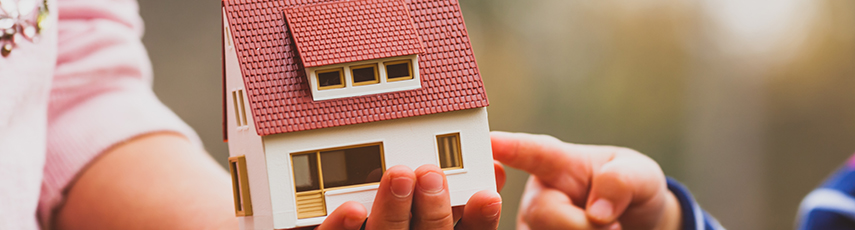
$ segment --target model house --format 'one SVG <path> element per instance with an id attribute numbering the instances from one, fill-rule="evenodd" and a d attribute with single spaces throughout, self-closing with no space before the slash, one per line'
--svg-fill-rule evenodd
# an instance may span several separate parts
<path id="1" fill-rule="evenodd" d="M 452 205 L 463 205 L 476 191 L 496 189 L 486 108 L 488 102 L 457 0 L 224 0 L 223 5 L 224 127 L 230 153 L 230 169 L 234 183 L 235 209 L 243 229 L 281 229 L 320 224 L 335 208 L 347 201 L 358 201 L 370 210 L 381 177 L 387 168 L 397 165 L 405 165 L 413 169 L 425 164 L 435 164 L 444 169 L 448 179 Z"/>

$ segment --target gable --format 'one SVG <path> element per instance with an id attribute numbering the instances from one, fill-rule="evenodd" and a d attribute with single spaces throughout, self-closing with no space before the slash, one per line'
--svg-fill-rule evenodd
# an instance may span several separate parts
<path id="1" fill-rule="evenodd" d="M 488 106 L 488 102 L 457 0 L 412 0 L 405 2 L 398 0 L 373 0 L 381 2 L 399 1 L 408 8 L 415 31 L 423 46 L 419 55 L 419 66 L 422 88 L 412 90 L 319 101 L 313 100 L 300 54 L 286 22 L 285 12 L 291 8 L 336 2 L 327 0 L 226 0 L 224 4 L 238 57 L 256 129 L 260 136 L 386 120 L 475 108 Z"/>

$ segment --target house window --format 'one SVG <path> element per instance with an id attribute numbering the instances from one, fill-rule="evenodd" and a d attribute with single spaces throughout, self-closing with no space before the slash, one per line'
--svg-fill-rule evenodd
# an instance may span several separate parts
<path id="1" fill-rule="evenodd" d="M 372 84 L 376 84 L 380 82 L 378 76 L 379 74 L 377 68 L 377 64 L 370 64 L 364 65 L 354 66 L 350 67 L 352 74 L 354 87 L 355 86 Z"/>
<path id="2" fill-rule="evenodd" d="M 461 153 L 460 140 L 459 133 L 454 133 L 452 134 L 439 135 L 435 138 L 437 138 L 438 151 L 440 166 L 443 169 L 454 169 L 463 168 Z"/>
<path id="3" fill-rule="evenodd" d="M 245 156 L 229 157 L 229 168 L 232 179 L 233 191 L 235 207 L 235 212 L 236 216 L 252 216 L 252 207 L 247 173 L 246 170 L 246 163 Z"/>
<path id="4" fill-rule="evenodd" d="M 413 79 L 412 68 L 412 64 L 411 60 L 404 60 L 400 61 L 393 61 L 384 63 L 386 69 L 387 77 L 388 81 L 393 81 L 406 80 Z"/>
<path id="5" fill-rule="evenodd" d="M 410 55 L 342 63 L 337 63 L 328 65 L 305 68 L 306 73 L 312 92 L 312 99 L 317 101 L 353 97 L 418 89 L 422 87 L 419 74 L 419 66 L 418 55 Z"/>
<path id="6" fill-rule="evenodd" d="M 247 125 L 247 121 L 244 102 L 243 90 L 236 90 L 234 91 L 233 92 L 233 100 L 235 115 L 236 123 L 238 127 L 245 126 Z"/>
<path id="7" fill-rule="evenodd" d="M 293 168 L 294 182 L 296 194 L 298 218 L 302 219 L 327 215 L 324 200 L 324 192 L 334 189 L 371 184 L 379 182 L 385 169 L 382 148 L 382 143 L 353 146 L 291 154 Z"/>
<path id="8" fill-rule="evenodd" d="M 339 88 L 343 88 L 345 84 L 343 70 L 341 67 L 336 69 L 331 69 L 321 70 L 317 71 L 318 80 L 318 84 L 319 90 Z"/>

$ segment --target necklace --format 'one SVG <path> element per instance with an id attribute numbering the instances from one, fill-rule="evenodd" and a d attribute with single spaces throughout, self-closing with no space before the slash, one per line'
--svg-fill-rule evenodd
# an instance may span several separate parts
<path id="1" fill-rule="evenodd" d="M 41 32 L 47 25 L 47 19 L 49 14 L 47 6 L 47 0 L 20 0 L 16 2 L 15 0 L 0 0 L 0 54 L 6 58 L 17 45 L 16 35 L 19 34 L 25 39 L 33 43 L 37 43 Z"/>

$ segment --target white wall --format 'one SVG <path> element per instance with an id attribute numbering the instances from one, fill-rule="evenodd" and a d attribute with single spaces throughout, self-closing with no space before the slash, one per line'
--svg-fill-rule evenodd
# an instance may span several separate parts
<path id="1" fill-rule="evenodd" d="M 386 168 L 398 165 L 405 165 L 413 169 L 425 164 L 439 164 L 435 135 L 460 132 L 461 146 L 464 169 L 450 171 L 446 171 L 453 206 L 465 204 L 469 197 L 478 191 L 496 189 L 486 108 L 473 109 L 385 121 L 273 135 L 263 137 L 264 146 L 267 151 L 267 167 L 269 171 L 270 188 L 274 225 L 278 229 L 317 224 L 321 223 L 324 218 L 303 219 L 298 221 L 295 206 L 293 179 L 290 158 L 291 153 L 376 142 L 383 142 Z M 327 197 L 328 214 L 346 200 L 359 200 L 369 209 L 377 188 L 373 187 L 350 189 L 343 191 L 338 190 Z"/>
<path id="2" fill-rule="evenodd" d="M 245 155 L 248 175 L 253 215 L 245 217 L 238 217 L 242 230 L 261 229 L 268 230 L 272 229 L 272 217 L 265 159 L 261 137 L 257 135 L 247 96 L 234 45 L 229 45 L 228 39 L 224 33 L 226 70 L 227 77 L 226 82 L 226 118 L 230 157 Z M 232 92 L 243 88 L 244 102 L 248 126 L 238 127 L 235 116 L 235 109 Z M 228 22 L 223 11 L 224 26 L 228 27 Z"/>

